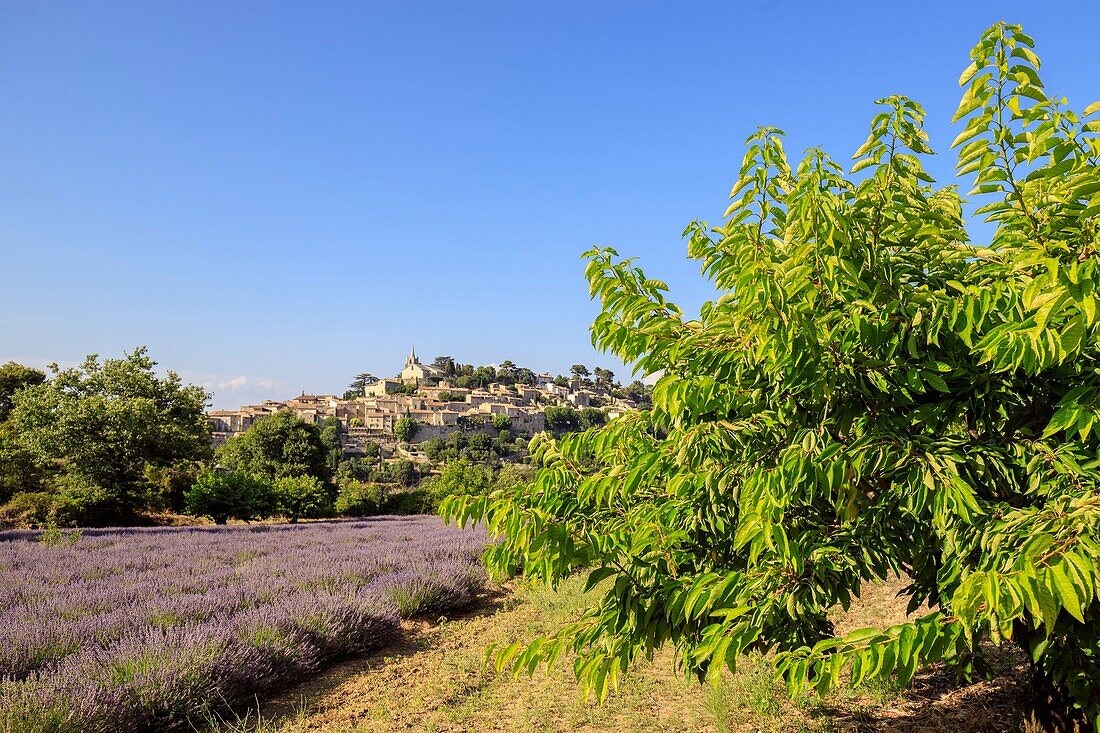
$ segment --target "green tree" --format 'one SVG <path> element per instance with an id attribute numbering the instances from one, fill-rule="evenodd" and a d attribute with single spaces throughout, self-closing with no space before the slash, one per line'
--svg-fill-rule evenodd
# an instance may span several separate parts
<path id="1" fill-rule="evenodd" d="M 320 435 L 321 442 L 328 451 L 341 450 L 341 434 L 342 432 L 338 426 L 327 426 L 322 428 Z"/>
<path id="2" fill-rule="evenodd" d="M 360 458 L 351 458 L 341 462 L 337 469 L 335 476 L 336 480 L 339 485 L 343 485 L 347 480 L 353 480 L 364 482 L 369 480 L 375 465 L 376 461 L 367 461 Z"/>
<path id="3" fill-rule="evenodd" d="M 508 463 L 501 466 L 493 480 L 493 484 L 494 488 L 502 488 L 509 489 L 521 485 L 525 485 L 529 483 L 533 477 L 533 469 L 529 466 L 512 463 Z"/>
<path id="4" fill-rule="evenodd" d="M 454 359 L 449 356 L 438 356 L 433 360 L 432 365 L 443 372 L 445 376 L 450 377 L 455 376 L 456 372 L 456 365 Z"/>
<path id="5" fill-rule="evenodd" d="M 37 462 L 33 453 L 25 447 L 15 426 L 10 422 L 0 422 L 0 505 L 6 503 L 16 494 L 24 492 L 40 493 L 50 467 Z"/>
<path id="6" fill-rule="evenodd" d="M 327 483 L 331 476 L 326 449 L 317 426 L 304 421 L 289 411 L 280 411 L 255 423 L 245 432 L 228 440 L 218 451 L 218 460 L 226 467 L 263 477 L 273 482 L 282 477 L 305 475 L 312 476 Z"/>
<path id="7" fill-rule="evenodd" d="M 438 461 L 444 458 L 446 447 L 445 441 L 439 437 L 433 437 L 420 443 L 420 448 L 429 459 L 433 461 Z"/>
<path id="8" fill-rule="evenodd" d="M 325 418 L 322 423 L 320 438 L 326 450 L 326 458 L 330 474 L 335 473 L 343 457 L 343 445 L 342 440 L 343 428 L 338 418 L 330 416 Z"/>
<path id="9" fill-rule="evenodd" d="M 586 382 L 590 376 L 590 371 L 582 364 L 571 365 L 570 372 L 574 379 L 580 382 Z"/>
<path id="10" fill-rule="evenodd" d="M 418 425 L 415 419 L 408 415 L 398 418 L 394 426 L 394 432 L 396 437 L 402 442 L 409 443 L 415 436 L 418 429 Z"/>
<path id="11" fill-rule="evenodd" d="M 484 495 L 493 484 L 494 477 L 493 472 L 490 468 L 478 465 L 464 459 L 447 463 L 440 475 L 432 477 L 423 482 L 422 487 L 432 499 L 436 505 L 447 496 L 456 495 Z"/>
<path id="12" fill-rule="evenodd" d="M 445 514 L 483 521 L 500 542 L 486 556 L 497 573 L 515 570 L 553 584 L 579 568 L 591 567 L 590 584 L 613 578 L 600 600 L 549 638 L 503 651 L 499 662 L 523 670 L 569 649 L 581 680 L 601 698 L 631 661 L 666 643 L 678 647 L 680 664 L 698 675 L 716 674 L 746 650 L 775 651 L 778 671 L 792 693 L 894 676 L 904 685 L 921 666 L 941 661 L 967 669 L 984 641 L 1019 644 L 1029 654 L 1041 698 L 1064 702 L 1061 712 L 1100 722 L 1100 430 L 1100 324 L 1100 102 L 1077 114 L 1044 92 L 1031 40 L 1017 27 L 999 24 L 983 35 L 961 80 L 959 174 L 972 176 L 993 236 L 986 246 L 968 243 L 956 189 L 936 186 L 920 162 L 929 149 L 920 106 L 902 96 L 885 99 L 849 174 L 817 148 L 791 168 L 775 128 L 753 134 L 723 224 L 688 226 L 688 251 L 719 292 L 691 321 L 666 296 L 666 287 L 608 248 L 591 250 L 586 275 L 603 308 L 593 325 L 594 342 L 648 374 L 659 373 L 651 409 L 630 414 L 598 431 L 541 441 L 536 453 L 542 467 L 530 488 L 449 501 Z M 857 598 L 864 581 L 907 575 L 911 611 L 932 607 L 889 629 L 861 629 L 837 638 L 828 612 Z"/>
<path id="13" fill-rule="evenodd" d="M 485 388 L 494 382 L 498 381 L 498 376 L 494 367 L 484 366 L 475 368 L 469 365 L 463 365 L 462 369 L 458 370 L 459 375 L 453 381 L 453 386 L 460 388 Z"/>
<path id="14" fill-rule="evenodd" d="M 350 383 L 344 395 L 344 399 L 353 399 L 364 395 L 366 387 L 379 381 L 377 377 L 369 373 L 361 373 Z"/>
<path id="15" fill-rule="evenodd" d="M 507 431 L 511 429 L 512 421 L 508 415 L 502 414 L 495 414 L 492 419 L 492 424 L 493 428 L 499 431 Z"/>
<path id="16" fill-rule="evenodd" d="M 580 418 L 576 410 L 571 407 L 565 406 L 550 406 L 544 412 L 547 427 L 552 431 L 556 433 L 568 432 L 577 430 L 581 428 Z"/>
<path id="17" fill-rule="evenodd" d="M 632 400 L 640 407 L 651 407 L 651 389 L 638 379 L 626 386 L 613 390 L 612 394 L 616 397 Z"/>
<path id="18" fill-rule="evenodd" d="M 144 508 L 151 499 L 147 471 L 208 459 L 211 451 L 210 429 L 204 411 L 209 396 L 201 387 L 186 385 L 173 371 L 159 378 L 145 348 L 140 348 L 120 359 L 101 360 L 90 355 L 80 367 L 62 370 L 53 365 L 53 378 L 17 391 L 10 417 L 11 429 L 8 435 L 22 455 L 28 458 L 58 486 L 98 487 L 94 493 L 103 501 L 97 510 L 104 518 L 123 518 L 127 513 Z M 82 497 L 91 495 L 82 489 Z"/>
<path id="19" fill-rule="evenodd" d="M 497 369 L 497 380 L 503 384 L 510 385 L 515 383 L 518 371 L 518 367 L 510 360 L 506 360 L 501 363 Z"/>
<path id="20" fill-rule="evenodd" d="M 7 420 L 14 405 L 15 393 L 24 388 L 42 384 L 46 379 L 45 373 L 39 370 L 19 364 L 12 360 L 0 366 L 0 422 Z"/>
<path id="21" fill-rule="evenodd" d="M 333 509 L 332 498 L 328 485 L 324 483 L 314 476 L 300 475 L 302 476 L 285 476 L 276 480 L 273 486 L 273 496 L 275 508 L 292 523 L 298 522 L 299 518 L 316 518 L 330 515 Z"/>
<path id="22" fill-rule="evenodd" d="M 147 467 L 145 478 L 150 487 L 150 508 L 156 510 L 168 510 L 179 512 L 184 511 L 184 494 L 191 487 L 200 468 L 200 464 L 192 461 L 182 461 L 174 465 L 167 467 Z"/>
<path id="23" fill-rule="evenodd" d="M 265 481 L 242 471 L 223 470 L 204 470 L 197 475 L 193 484 L 184 494 L 184 502 L 187 514 L 210 517 L 216 524 L 226 524 L 229 518 L 247 521 L 262 518 L 273 512 L 274 506 L 271 488 Z"/>
<path id="24" fill-rule="evenodd" d="M 580 428 L 584 430 L 601 426 L 607 422 L 607 416 L 602 410 L 592 407 L 582 409 L 579 413 L 579 420 Z"/>
<path id="25" fill-rule="evenodd" d="M 398 484 L 408 487 L 414 486 L 418 483 L 419 475 L 416 468 L 412 462 L 407 460 L 399 460 L 385 463 L 379 478 L 384 483 Z"/>
<path id="26" fill-rule="evenodd" d="M 609 389 L 615 386 L 614 377 L 614 372 L 608 369 L 598 367 L 593 370 L 596 385 Z"/>
<path id="27" fill-rule="evenodd" d="M 371 516 L 379 514 L 386 501 L 388 494 L 386 486 L 382 484 L 366 483 L 354 480 L 350 480 L 341 484 L 334 508 L 337 513 L 346 516 Z"/>

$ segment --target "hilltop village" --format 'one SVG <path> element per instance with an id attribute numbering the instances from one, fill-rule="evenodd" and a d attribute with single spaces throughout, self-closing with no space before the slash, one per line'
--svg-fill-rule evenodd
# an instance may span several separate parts
<path id="1" fill-rule="evenodd" d="M 517 369 L 507 361 L 498 369 L 479 367 L 478 375 L 488 373 L 501 380 L 477 386 L 458 386 L 470 379 L 455 378 L 454 361 L 442 356 L 430 364 L 423 364 L 412 349 L 401 371 L 393 378 L 362 379 L 344 396 L 303 394 L 283 401 L 269 401 L 232 410 L 208 411 L 216 446 L 251 427 L 255 422 L 281 411 L 290 411 L 303 420 L 319 426 L 332 418 L 339 422 L 343 452 L 347 455 L 361 454 L 369 443 L 378 444 L 411 457 L 417 457 L 416 445 L 433 438 L 442 438 L 455 432 L 498 434 L 504 425 L 512 434 L 531 436 L 539 432 L 571 427 L 557 423 L 578 411 L 598 411 L 601 422 L 639 407 L 639 401 L 645 399 L 644 390 L 637 381 L 625 390 L 613 381 L 610 371 L 596 369 L 597 379 L 589 379 L 585 367 L 575 366 L 571 378 Z M 398 423 L 404 419 L 414 421 L 416 428 L 398 439 Z"/>

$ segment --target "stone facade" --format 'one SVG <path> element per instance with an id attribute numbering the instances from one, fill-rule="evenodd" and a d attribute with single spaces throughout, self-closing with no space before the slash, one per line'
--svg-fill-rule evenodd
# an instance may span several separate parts
<path id="1" fill-rule="evenodd" d="M 243 432 L 258 420 L 282 410 L 290 411 L 305 421 L 319 425 L 327 418 L 336 418 L 344 429 L 345 447 L 353 451 L 365 441 L 394 441 L 394 427 L 400 418 L 408 414 L 420 424 L 414 442 L 456 431 L 498 433 L 491 425 L 494 416 L 503 415 L 510 419 L 512 432 L 530 435 L 546 430 L 545 407 L 551 405 L 574 405 L 579 407 L 599 403 L 616 415 L 637 408 L 632 402 L 612 399 L 605 390 L 572 389 L 555 385 L 541 374 L 537 386 L 492 384 L 486 389 L 450 388 L 439 369 L 421 363 L 412 350 L 397 378 L 380 380 L 366 387 L 363 396 L 345 400 L 332 395 L 302 395 L 285 401 L 270 401 L 234 410 L 215 410 L 207 413 L 217 444 L 237 433 Z M 416 385 L 416 393 L 406 394 L 407 385 Z"/>
<path id="2" fill-rule="evenodd" d="M 405 384 L 426 385 L 436 384 L 443 379 L 444 375 L 440 370 L 432 366 L 422 364 L 417 357 L 414 349 L 412 349 L 398 378 Z"/>

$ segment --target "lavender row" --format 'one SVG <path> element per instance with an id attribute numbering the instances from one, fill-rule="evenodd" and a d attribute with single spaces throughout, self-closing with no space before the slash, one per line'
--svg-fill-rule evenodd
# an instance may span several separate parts
<path id="1" fill-rule="evenodd" d="M 431 518 L 423 517 L 256 528 L 184 529 L 152 531 L 117 530 L 86 535 L 71 546 L 47 546 L 20 535 L 0 545 L 0 730 L 53 731 L 139 730 L 172 727 L 213 704 L 231 704 L 296 678 L 336 656 L 384 646 L 397 631 L 399 617 L 467 606 L 485 584 L 479 557 L 486 540 L 484 533 L 456 531 Z"/>

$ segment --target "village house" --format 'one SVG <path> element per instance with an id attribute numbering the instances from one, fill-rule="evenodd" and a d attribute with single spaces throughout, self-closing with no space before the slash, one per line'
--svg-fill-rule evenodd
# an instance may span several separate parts
<path id="1" fill-rule="evenodd" d="M 575 389 L 554 384 L 551 374 L 538 374 L 536 386 L 494 383 L 481 390 L 450 386 L 441 370 L 422 364 L 412 348 L 400 373 L 394 378 L 381 379 L 365 387 L 363 395 L 343 400 L 333 395 L 303 394 L 284 401 L 268 401 L 234 410 L 214 410 L 207 413 L 216 445 L 252 426 L 256 421 L 286 409 L 310 424 L 321 425 L 328 418 L 335 418 L 343 426 L 346 451 L 360 451 L 366 441 L 379 442 L 392 441 L 397 421 L 408 415 L 424 428 L 417 433 L 417 441 L 459 430 L 491 431 L 494 416 L 508 416 L 512 432 L 533 435 L 546 429 L 544 406 L 558 404 L 573 405 L 580 408 L 595 404 L 608 406 L 608 415 L 614 417 L 636 408 L 633 402 L 612 399 L 605 390 L 578 383 Z M 409 394 L 410 384 L 416 390 Z"/>
<path id="2" fill-rule="evenodd" d="M 365 397 L 384 397 L 399 391 L 403 389 L 404 385 L 401 379 L 391 378 L 379 380 L 365 387 L 363 391 Z"/>

